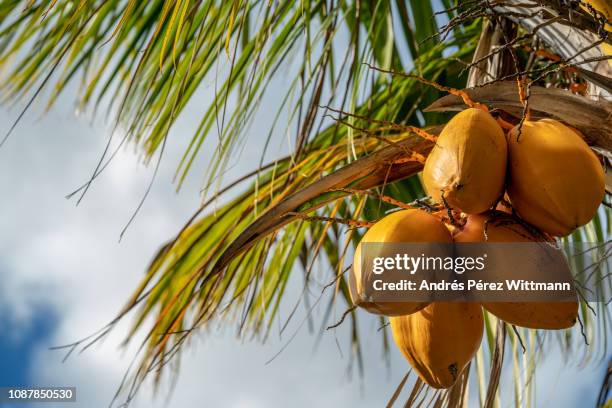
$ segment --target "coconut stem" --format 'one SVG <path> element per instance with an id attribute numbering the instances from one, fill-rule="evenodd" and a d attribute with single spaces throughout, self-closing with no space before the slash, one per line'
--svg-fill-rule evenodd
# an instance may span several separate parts
<path id="1" fill-rule="evenodd" d="M 525 85 L 526 81 L 526 76 L 522 76 L 517 79 L 517 83 L 520 101 L 523 106 L 524 110 L 524 114 L 523 116 L 526 121 L 530 120 L 530 110 L 528 105 L 528 101 L 527 90 Z"/>
<path id="2" fill-rule="evenodd" d="M 382 194 L 379 194 L 371 191 L 365 190 L 346 188 L 335 189 L 330 191 L 335 191 L 344 192 L 349 194 L 353 194 L 368 195 L 376 198 L 384 202 L 395 206 L 404 209 L 412 209 L 417 208 L 411 205 Z"/>
<path id="3" fill-rule="evenodd" d="M 409 156 L 404 157 L 393 161 L 393 164 L 401 164 L 413 161 L 418 162 L 424 165 L 426 161 L 426 157 L 423 155 L 417 152 L 412 151 Z"/>
<path id="4" fill-rule="evenodd" d="M 437 83 L 415 75 L 409 75 L 416 79 L 420 82 L 433 87 L 441 91 L 457 96 L 461 98 L 465 104 L 471 108 L 475 108 L 480 109 L 488 113 L 490 109 L 485 105 L 475 101 L 470 97 L 468 93 L 463 90 L 458 89 L 444 86 Z"/>
<path id="5" fill-rule="evenodd" d="M 432 81 L 426 79 L 420 76 L 412 74 L 408 74 L 401 72 L 379 68 L 367 63 L 363 63 L 371 69 L 381 72 L 415 79 L 420 82 L 429 86 L 431 86 L 440 91 L 449 93 L 453 95 L 461 97 L 464 103 L 468 106 L 472 108 L 480 109 L 486 112 L 489 112 L 489 108 L 485 105 L 478 102 L 473 101 L 471 97 L 465 91 L 454 88 L 444 86 Z"/>
<path id="6" fill-rule="evenodd" d="M 306 221 L 319 222 L 323 221 L 324 222 L 340 223 L 341 224 L 347 225 L 353 228 L 369 228 L 373 226 L 376 222 L 363 221 L 348 219 L 337 218 L 321 216 L 309 216 L 305 214 L 297 212 L 288 212 L 285 216 L 294 216 L 301 219 Z"/>
<path id="7" fill-rule="evenodd" d="M 444 195 L 445 195 L 445 191 L 441 189 L 441 194 L 440 196 L 444 206 L 447 212 L 447 215 L 449 219 L 449 221 L 453 226 L 457 226 L 457 223 L 453 213 L 452 209 L 448 203 Z"/>
<path id="8" fill-rule="evenodd" d="M 426 140 L 430 141 L 434 143 L 438 140 L 438 136 L 431 134 L 424 130 L 420 128 L 412 126 L 407 126 L 407 130 L 421 137 Z"/>

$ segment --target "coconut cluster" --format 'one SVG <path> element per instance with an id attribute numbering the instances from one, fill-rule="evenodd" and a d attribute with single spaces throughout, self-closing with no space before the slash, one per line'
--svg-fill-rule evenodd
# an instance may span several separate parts
<path id="1" fill-rule="evenodd" d="M 574 325 L 578 316 L 579 298 L 566 302 L 490 302 L 481 304 L 462 302 L 364 302 L 360 261 L 361 243 L 370 242 L 400 243 L 413 242 L 465 243 L 470 242 L 543 242 L 567 235 L 593 218 L 605 194 L 604 171 L 598 159 L 577 131 L 553 119 L 527 120 L 506 133 L 489 113 L 482 109 L 470 108 L 459 113 L 447 123 L 425 163 L 423 181 L 428 194 L 454 214 L 460 214 L 461 223 L 450 222 L 445 213 L 431 213 L 418 209 L 398 211 L 383 218 L 367 231 L 357 248 L 349 281 L 352 298 L 357 305 L 373 313 L 389 316 L 394 342 L 424 382 L 435 388 L 448 388 L 455 383 L 480 346 L 484 328 L 483 308 L 503 321 L 522 327 L 541 329 L 564 329 Z M 571 279 L 571 272 L 564 258 L 557 269 L 561 280 Z M 512 268 L 501 268 L 499 273 L 512 275 Z M 498 205 L 503 197 L 511 208 Z M 448 338 L 454 339 L 449 347 Z"/>
<path id="2" fill-rule="evenodd" d="M 490 114 L 479 109 L 471 108 L 458 114 L 446 125 L 426 162 L 423 172 L 423 178 L 426 189 L 433 198 L 467 214 L 477 214 L 491 209 L 502 196 L 505 189 L 513 208 L 519 217 L 544 233 L 561 237 L 569 234 L 592 219 L 605 193 L 604 171 L 598 159 L 577 131 L 553 119 L 544 119 L 537 121 L 526 121 L 510 130 L 506 135 Z"/>

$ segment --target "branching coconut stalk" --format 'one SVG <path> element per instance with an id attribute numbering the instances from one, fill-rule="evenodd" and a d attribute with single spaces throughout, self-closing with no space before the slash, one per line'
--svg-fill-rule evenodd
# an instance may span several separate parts
<path id="1" fill-rule="evenodd" d="M 392 197 L 376 193 L 372 191 L 368 190 L 364 190 L 345 188 L 340 188 L 332 191 L 337 191 L 349 194 L 353 194 L 368 195 L 380 200 L 381 201 L 403 209 L 408 209 L 415 208 L 415 206 L 410 204 L 405 203 L 401 201 L 397 200 Z"/>
<path id="2" fill-rule="evenodd" d="M 302 213 L 296 212 L 290 212 L 286 215 L 307 221 L 314 222 L 329 222 L 343 224 L 348 226 L 352 228 L 368 228 L 375 224 L 375 222 L 362 221 L 321 216 L 310 216 Z"/>

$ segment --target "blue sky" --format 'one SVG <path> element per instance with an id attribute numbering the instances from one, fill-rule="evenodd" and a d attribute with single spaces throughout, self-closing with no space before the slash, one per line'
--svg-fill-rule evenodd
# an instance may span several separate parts
<path id="1" fill-rule="evenodd" d="M 4 386 L 19 386 L 32 385 L 29 369 L 32 363 L 33 352 L 39 347 L 52 346 L 49 342 L 53 335 L 53 331 L 57 324 L 57 320 L 55 315 L 52 311 L 41 308 L 35 312 L 25 329 L 20 329 L 16 327 L 4 316 L 0 316 L 0 358 L 3 368 L 0 372 L 0 383 Z M 13 330 L 19 330 L 18 336 L 12 336 Z"/>

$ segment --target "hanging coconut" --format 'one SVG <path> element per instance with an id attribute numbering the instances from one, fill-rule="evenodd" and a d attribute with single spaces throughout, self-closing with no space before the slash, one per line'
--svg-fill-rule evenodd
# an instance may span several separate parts
<path id="1" fill-rule="evenodd" d="M 444 128 L 426 161 L 423 173 L 423 181 L 429 195 L 439 202 L 444 198 L 449 205 L 466 213 L 480 213 L 492 207 L 503 192 L 506 171 L 507 145 L 502 129 L 489 113 L 477 108 L 468 108 L 453 117 Z"/>
<path id="2" fill-rule="evenodd" d="M 449 388 L 455 383 L 463 370 L 475 354 L 480 345 L 484 327 L 483 315 L 481 306 L 475 303 L 455 302 L 435 302 L 418 312 L 411 315 L 390 318 L 390 325 L 395 343 L 422 380 L 434 388 Z"/>
<path id="3" fill-rule="evenodd" d="M 508 193 L 513 206 L 521 218 L 532 224 L 541 230 L 556 236 L 566 236 L 578 227 L 588 223 L 594 216 L 604 196 L 605 190 L 604 171 L 596 156 L 576 131 L 555 120 L 545 119 L 537 121 L 526 121 L 523 125 L 519 136 L 517 127 L 508 133 L 509 151 L 509 179 Z"/>
<path id="4" fill-rule="evenodd" d="M 534 245 L 522 246 L 511 251 L 506 248 L 492 246 L 487 249 L 489 262 L 486 268 L 507 279 L 516 278 L 519 274 L 523 276 L 538 276 L 542 263 L 538 263 L 534 258 L 545 257 L 546 273 L 555 275 L 555 280 L 571 282 L 573 278 L 568 264 L 562 252 L 551 247 L 543 236 L 538 236 L 520 224 L 516 218 L 502 212 L 496 211 L 488 213 L 468 216 L 466 224 L 455 232 L 454 239 L 457 244 L 479 242 L 504 243 L 534 243 Z M 497 317 L 511 324 L 528 328 L 543 329 L 562 329 L 572 327 L 577 320 L 579 303 L 576 293 L 573 289 L 569 296 L 572 301 L 482 302 L 483 307 Z M 461 253 L 461 246 L 457 245 L 457 250 Z"/>
<path id="5" fill-rule="evenodd" d="M 361 241 L 355 250 L 353 266 L 349 276 L 349 287 L 354 305 L 361 307 L 373 313 L 392 316 L 399 315 L 404 315 L 416 312 L 426 306 L 427 302 L 392 301 L 386 302 L 370 302 L 365 294 L 364 282 L 367 282 L 369 277 L 362 274 L 362 243 L 443 243 L 452 244 L 451 234 L 440 219 L 436 216 L 419 209 L 409 209 L 392 213 L 381 219 L 365 233 Z M 452 249 L 449 244 L 448 249 Z"/>

